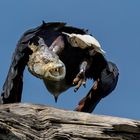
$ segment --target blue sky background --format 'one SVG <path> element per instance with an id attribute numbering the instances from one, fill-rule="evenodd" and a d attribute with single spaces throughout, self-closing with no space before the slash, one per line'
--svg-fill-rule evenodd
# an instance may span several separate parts
<path id="1" fill-rule="evenodd" d="M 116 63 L 119 68 L 120 72 L 119 82 L 115 91 L 107 97 L 102 100 L 95 109 L 94 113 L 98 114 L 116 116 L 129 118 L 136 119 L 140 120 L 140 113 L 139 109 L 140 105 L 140 81 L 139 83 L 140 75 L 140 58 L 139 54 L 140 50 L 140 0 L 115 0 L 117 1 L 109 0 L 69 0 L 71 1 L 63 0 L 26 0 L 22 1 L 18 0 L 1 0 L 0 3 L 0 53 L 0 84 L 1 90 L 5 80 L 11 61 L 12 54 L 16 46 L 17 42 L 20 37 L 26 30 L 37 26 L 41 24 L 42 20 L 49 21 L 62 21 L 66 22 L 70 25 L 82 28 L 89 29 L 90 33 L 99 41 L 103 49 L 107 52 L 106 55 L 107 59 L 112 61 Z M 65 93 L 60 95 L 57 105 L 54 101 L 53 96 L 49 94 L 41 80 L 31 75 L 26 68 L 24 75 L 24 85 L 22 98 L 22 102 L 27 102 L 39 104 L 44 104 L 64 109 L 73 110 L 76 105 L 81 98 L 86 95 L 92 84 L 91 80 L 87 84 L 87 89 L 82 88 L 76 93 L 73 92 L 73 88 L 69 90 Z"/>

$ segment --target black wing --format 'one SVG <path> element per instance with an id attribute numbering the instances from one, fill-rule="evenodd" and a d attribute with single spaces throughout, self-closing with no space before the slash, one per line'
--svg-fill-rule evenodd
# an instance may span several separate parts
<path id="1" fill-rule="evenodd" d="M 108 64 L 105 69 L 103 69 L 102 73 L 101 71 L 101 75 L 99 79 L 98 79 L 90 90 L 88 94 L 80 101 L 78 107 L 74 110 L 78 111 L 85 112 L 92 112 L 95 108 L 97 104 L 98 104 L 100 100 L 110 94 L 115 88 L 117 84 L 119 74 L 117 66 L 113 63 L 112 62 L 108 62 Z"/>

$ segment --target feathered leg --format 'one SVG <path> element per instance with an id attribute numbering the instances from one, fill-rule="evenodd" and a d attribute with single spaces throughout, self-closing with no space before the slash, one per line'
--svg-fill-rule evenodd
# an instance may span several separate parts
<path id="1" fill-rule="evenodd" d="M 111 62 L 108 62 L 108 64 L 106 68 L 102 71 L 101 76 L 96 82 L 95 80 L 95 83 L 92 88 L 91 88 L 89 92 L 79 103 L 78 107 L 75 109 L 76 111 L 87 112 L 91 113 L 95 108 L 97 104 L 98 104 L 100 100 L 110 94 L 115 88 L 117 84 L 118 78 L 118 74 L 119 76 L 118 70 L 116 66 L 116 65 Z"/>

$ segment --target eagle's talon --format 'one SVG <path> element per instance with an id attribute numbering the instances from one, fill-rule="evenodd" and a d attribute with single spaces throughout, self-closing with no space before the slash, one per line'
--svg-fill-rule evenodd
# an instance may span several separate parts
<path id="1" fill-rule="evenodd" d="M 80 79 L 77 75 L 76 77 L 73 81 L 73 85 L 79 84 L 77 83 L 81 80 Z"/>
<path id="2" fill-rule="evenodd" d="M 74 90 L 75 93 L 81 86 L 82 84 L 85 88 L 86 87 L 86 83 L 85 72 L 79 72 L 76 77 L 73 81 L 73 85 L 77 86 L 76 87 Z"/>
<path id="3" fill-rule="evenodd" d="M 85 89 L 86 87 L 86 79 L 85 76 L 82 82 L 83 87 L 84 86 Z"/>
<path id="4" fill-rule="evenodd" d="M 75 87 L 74 92 L 77 92 L 78 90 L 78 88 L 76 88 Z"/>
<path id="5" fill-rule="evenodd" d="M 77 92 L 75 91 L 79 91 L 78 90 L 82 84 L 82 80 L 79 80 L 74 91 Z"/>
<path id="6" fill-rule="evenodd" d="M 85 89 L 86 87 L 86 83 L 84 81 L 83 86 Z"/>

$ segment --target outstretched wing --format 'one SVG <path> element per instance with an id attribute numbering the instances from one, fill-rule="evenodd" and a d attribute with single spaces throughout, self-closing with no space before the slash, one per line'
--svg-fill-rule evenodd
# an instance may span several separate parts
<path id="1" fill-rule="evenodd" d="M 29 58 L 29 54 L 33 53 L 32 52 L 28 47 L 27 41 L 26 43 L 23 41 L 27 40 L 28 37 L 31 38 L 28 36 L 27 38 L 26 33 L 27 33 L 26 31 L 25 36 L 23 35 L 19 41 L 16 48 L 14 53 L 13 54 L 12 60 L 7 77 L 3 86 L 3 88 L 2 93 L 0 99 L 1 97 L 1 103 L 7 103 L 20 102 L 21 100 L 21 96 L 23 84 L 23 72 L 25 67 L 27 63 Z"/>

